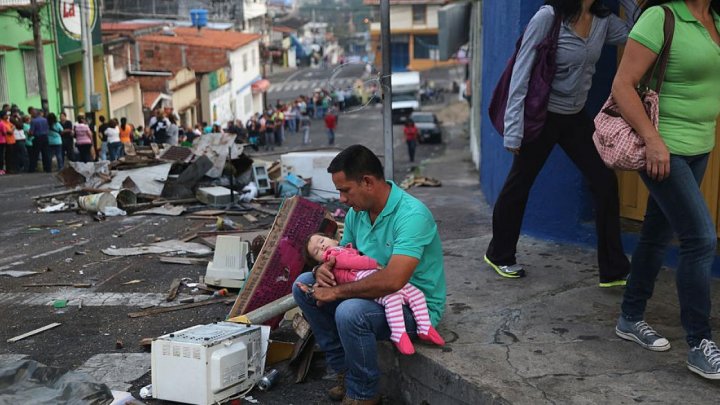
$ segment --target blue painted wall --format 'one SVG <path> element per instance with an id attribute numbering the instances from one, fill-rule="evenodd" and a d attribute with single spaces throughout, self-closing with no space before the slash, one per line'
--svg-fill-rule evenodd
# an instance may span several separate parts
<path id="1" fill-rule="evenodd" d="M 512 162 L 512 155 L 503 148 L 502 139 L 492 126 L 486 112 L 494 87 L 514 49 L 516 40 L 522 33 L 527 23 L 542 4 L 542 0 L 483 1 L 483 75 L 482 92 L 483 114 L 481 126 L 481 154 L 480 179 L 482 191 L 491 205 L 496 201 Z M 560 148 L 556 147 L 534 184 L 523 221 L 523 233 L 551 239 L 584 243 L 594 242 L 595 238 L 591 195 L 585 181 L 575 166 Z M 599 63 L 586 108 L 593 117 L 608 96 L 616 66 L 617 48 L 607 46 Z M 604 3 L 617 11 L 617 0 L 611 0 Z"/>

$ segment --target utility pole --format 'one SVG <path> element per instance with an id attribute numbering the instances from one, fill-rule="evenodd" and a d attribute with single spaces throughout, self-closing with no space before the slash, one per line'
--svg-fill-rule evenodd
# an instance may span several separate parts
<path id="1" fill-rule="evenodd" d="M 92 110 L 90 101 L 93 88 L 93 78 L 92 43 L 89 39 L 91 36 L 88 25 L 88 4 L 87 0 L 76 0 L 76 6 L 79 7 L 81 27 L 81 43 L 83 58 L 83 66 L 82 64 L 84 83 L 84 106 L 86 117 Z"/>
<path id="2" fill-rule="evenodd" d="M 384 145 L 384 158 L 385 162 L 384 169 L 385 178 L 389 180 L 394 180 L 394 154 L 393 139 L 392 116 L 391 76 L 390 43 L 390 9 L 389 0 L 380 0 L 381 26 L 381 50 L 382 68 L 380 80 L 383 98 L 383 123 Z"/>
<path id="3" fill-rule="evenodd" d="M 49 109 L 46 74 L 44 59 L 44 47 L 42 42 L 41 25 L 38 5 L 37 0 L 31 0 L 32 10 L 32 21 L 34 45 L 36 56 L 36 61 L 38 77 L 38 83 L 41 100 L 41 106 L 47 115 Z"/>

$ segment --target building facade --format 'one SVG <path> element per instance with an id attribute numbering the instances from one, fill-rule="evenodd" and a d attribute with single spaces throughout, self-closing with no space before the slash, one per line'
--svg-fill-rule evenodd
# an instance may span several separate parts
<path id="1" fill-rule="evenodd" d="M 30 0 L 24 1 L 15 0 L 0 3 L 0 29 L 3 33 L 0 37 L 0 104 L 15 104 L 25 112 L 29 106 L 41 107 L 40 92 L 36 56 L 33 39 L 32 26 L 28 17 L 31 9 Z M 60 94 L 55 43 L 55 33 L 50 29 L 52 25 L 48 23 L 52 17 L 52 6 L 46 2 L 40 2 L 40 20 L 47 23 L 42 25 L 43 49 L 49 108 L 51 112 L 59 113 L 62 106 Z"/>
<path id="2" fill-rule="evenodd" d="M 448 0 L 390 0 L 391 63 L 393 72 L 400 72 L 408 70 L 420 71 L 437 67 L 453 65 L 454 61 L 440 61 L 438 50 L 438 11 Z M 379 0 L 364 0 L 364 4 L 373 6 L 374 21 L 370 23 L 370 36 L 371 50 L 375 55 L 374 60 L 377 67 L 382 66 L 382 60 L 380 42 L 380 25 Z"/>

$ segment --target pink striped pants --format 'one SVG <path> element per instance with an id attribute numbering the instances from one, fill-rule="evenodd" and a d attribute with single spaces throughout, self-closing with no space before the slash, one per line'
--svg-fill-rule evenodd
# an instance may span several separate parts
<path id="1" fill-rule="evenodd" d="M 403 315 L 402 305 L 407 304 L 411 310 L 416 321 L 418 334 L 427 334 L 431 325 L 424 293 L 414 286 L 408 283 L 396 292 L 376 299 L 374 300 L 384 307 L 387 320 L 391 333 L 390 340 L 394 342 L 399 342 L 400 338 L 406 331 Z M 376 270 L 363 270 L 356 272 L 356 280 L 364 278 L 378 271 Z"/>

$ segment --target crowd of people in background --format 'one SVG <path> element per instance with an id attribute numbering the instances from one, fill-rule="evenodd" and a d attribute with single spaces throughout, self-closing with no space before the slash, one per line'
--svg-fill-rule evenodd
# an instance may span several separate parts
<path id="1" fill-rule="evenodd" d="M 303 145 L 311 144 L 310 130 L 313 120 L 324 121 L 328 144 L 333 146 L 339 113 L 346 108 L 347 96 L 345 91 L 338 90 L 331 92 L 317 90 L 310 96 L 302 95 L 287 103 L 278 102 L 274 106 L 254 115 L 244 123 L 240 120 L 230 120 L 226 124 L 202 122 L 192 127 L 183 127 L 178 116 L 170 109 L 157 108 L 152 111 L 146 125 L 135 126 L 125 117 L 106 117 L 100 114 L 95 121 L 84 115 L 77 115 L 73 123 L 64 112 L 57 115 L 39 108 L 29 107 L 25 112 L 15 105 L 4 104 L 0 113 L 0 175 L 38 171 L 39 163 L 45 173 L 62 170 L 67 162 L 114 161 L 124 156 L 127 145 L 146 146 L 152 143 L 185 146 L 191 146 L 194 139 L 208 133 L 230 133 L 236 135 L 236 143 L 249 144 L 253 149 L 270 151 L 283 145 L 287 134 L 299 134 Z"/>

